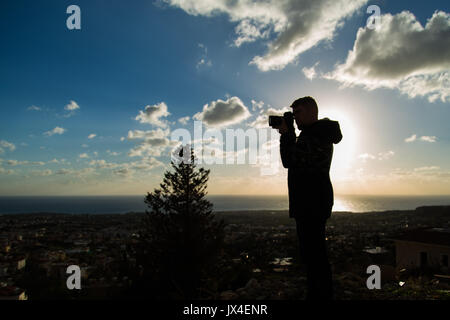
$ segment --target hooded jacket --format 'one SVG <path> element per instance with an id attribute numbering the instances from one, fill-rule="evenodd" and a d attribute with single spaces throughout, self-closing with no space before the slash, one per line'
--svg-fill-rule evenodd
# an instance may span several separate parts
<path id="1" fill-rule="evenodd" d="M 301 131 L 300 135 L 296 138 L 295 131 L 291 130 L 281 135 L 280 140 L 280 152 L 283 166 L 288 169 L 289 209 L 289 216 L 292 218 L 317 218 L 326 219 L 330 217 L 332 208 L 334 201 L 333 190 L 329 175 L 333 152 L 333 144 L 339 143 L 343 137 L 338 122 L 325 118 L 315 122 Z"/>

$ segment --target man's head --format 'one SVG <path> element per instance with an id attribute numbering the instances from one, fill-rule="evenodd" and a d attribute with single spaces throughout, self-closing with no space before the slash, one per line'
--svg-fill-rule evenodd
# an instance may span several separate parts
<path id="1" fill-rule="evenodd" d="M 298 99 L 294 101 L 291 105 L 293 109 L 294 118 L 298 128 L 301 130 L 302 129 L 318 120 L 318 109 L 316 101 L 310 96 L 306 96 Z"/>

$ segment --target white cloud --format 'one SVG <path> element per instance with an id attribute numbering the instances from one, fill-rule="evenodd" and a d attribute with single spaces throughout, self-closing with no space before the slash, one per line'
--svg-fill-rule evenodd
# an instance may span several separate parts
<path id="1" fill-rule="evenodd" d="M 170 134 L 170 130 L 168 129 L 163 130 L 159 128 L 155 130 L 141 131 L 143 130 L 130 130 L 128 133 L 127 138 L 128 140 L 145 139 L 161 139 L 168 136 Z"/>
<path id="2" fill-rule="evenodd" d="M 156 167 L 160 166 L 164 166 L 164 164 L 160 161 L 152 157 L 148 158 L 146 158 L 139 161 L 127 163 L 126 166 L 132 169 L 139 170 L 150 170 Z"/>
<path id="3" fill-rule="evenodd" d="M 133 172 L 130 169 L 126 168 L 120 168 L 122 169 L 113 170 L 114 174 L 123 176 L 127 176 L 131 174 Z"/>
<path id="4" fill-rule="evenodd" d="M 80 109 L 79 105 L 74 101 L 71 100 L 70 103 L 65 106 L 64 109 L 65 111 L 66 109 L 67 113 L 63 115 L 63 117 L 68 118 L 74 115 L 75 115 L 76 111 Z"/>
<path id="5" fill-rule="evenodd" d="M 331 40 L 334 36 L 337 28 L 341 26 L 345 18 L 349 17 L 365 4 L 368 0 L 355 0 L 351 1 L 339 0 L 286 0 L 282 1 L 278 0 L 255 1 L 247 0 L 236 0 L 232 1 L 226 0 L 164 0 L 171 5 L 180 8 L 189 14 L 210 17 L 224 13 L 228 15 L 231 22 L 239 23 L 235 29 L 237 37 L 234 41 L 234 45 L 239 46 L 245 43 L 268 38 L 272 34 L 276 35 L 276 39 L 268 44 L 268 51 L 262 56 L 255 56 L 250 63 L 256 65 L 261 71 L 278 70 L 282 69 L 288 64 L 294 62 L 299 55 L 317 45 L 324 40 Z"/>
<path id="6" fill-rule="evenodd" d="M 138 145 L 131 149 L 128 154 L 131 157 L 142 156 L 160 156 L 165 149 L 175 144 L 177 142 L 172 141 L 167 138 L 170 133 L 169 129 L 164 129 L 157 128 L 159 129 L 146 131 L 138 130 L 130 130 L 127 135 L 128 140 L 136 140 L 141 141 Z"/>
<path id="7" fill-rule="evenodd" d="M 130 150 L 128 154 L 131 157 L 135 157 L 156 156 L 161 156 L 162 152 L 168 147 L 177 143 L 177 141 L 172 141 L 166 138 L 148 139 L 138 145 Z"/>
<path id="8" fill-rule="evenodd" d="M 55 175 L 71 175 L 80 178 L 82 178 L 86 176 L 91 174 L 95 174 L 95 169 L 93 168 L 88 168 L 83 168 L 78 170 L 68 169 L 62 168 L 64 169 L 60 169 L 54 172 Z"/>
<path id="9" fill-rule="evenodd" d="M 97 135 L 93 133 L 89 135 L 88 138 L 88 139 L 92 139 L 96 137 Z"/>
<path id="10" fill-rule="evenodd" d="M 248 124 L 248 126 L 256 128 L 267 128 L 268 126 L 268 116 L 264 114 L 265 115 L 258 115 L 256 119 Z"/>
<path id="11" fill-rule="evenodd" d="M 205 65 L 203 66 L 211 67 L 212 65 L 212 64 L 211 60 L 208 59 L 207 54 L 207 47 L 204 45 L 200 43 L 199 42 L 199 47 L 203 49 L 203 53 L 202 53 L 201 57 L 197 63 L 196 67 L 198 70 L 201 66 Z"/>
<path id="12" fill-rule="evenodd" d="M 276 109 L 271 107 L 266 110 L 261 109 L 262 112 L 258 115 L 256 119 L 248 124 L 248 126 L 256 128 L 269 128 L 268 121 L 269 116 L 273 115 L 278 116 L 283 116 L 284 113 L 293 110 L 288 107 L 285 107 L 281 109 Z"/>
<path id="13" fill-rule="evenodd" d="M 79 158 L 86 159 L 84 158 L 89 158 L 88 154 L 87 153 L 83 153 L 79 155 Z"/>
<path id="14" fill-rule="evenodd" d="M 91 160 L 89 164 L 92 166 L 96 166 L 96 167 L 101 169 L 106 168 L 115 168 L 119 166 L 118 164 L 114 163 L 108 163 L 107 161 L 103 160 Z"/>
<path id="15" fill-rule="evenodd" d="M 254 100 L 251 100 L 252 106 L 252 111 L 259 110 L 261 110 L 263 108 L 264 104 L 263 100 L 258 102 Z"/>
<path id="16" fill-rule="evenodd" d="M 338 65 L 334 71 L 323 77 L 339 81 L 345 86 L 360 85 L 370 90 L 382 87 L 396 89 L 412 98 L 419 96 L 427 97 L 430 103 L 439 99 L 444 102 L 450 100 L 450 14 L 440 11 L 436 11 L 423 27 L 413 14 L 406 10 L 396 15 L 386 14 L 381 16 L 381 23 L 378 30 L 373 30 L 366 28 L 359 28 L 353 48 L 348 55 L 345 63 Z"/>
<path id="17" fill-rule="evenodd" d="M 358 158 L 365 162 L 368 160 L 376 160 L 374 159 L 383 160 L 387 160 L 394 156 L 395 152 L 391 150 L 386 152 L 381 152 L 376 155 L 378 156 L 376 156 L 372 154 L 366 153 L 358 155 Z"/>
<path id="18" fill-rule="evenodd" d="M 60 169 L 56 171 L 55 174 L 60 175 L 66 175 L 72 173 L 72 170 L 66 169 Z"/>
<path id="19" fill-rule="evenodd" d="M 107 153 L 112 156 L 117 156 L 121 154 L 120 152 L 113 152 L 109 150 L 107 150 Z"/>
<path id="20" fill-rule="evenodd" d="M 52 170 L 48 169 L 44 170 L 33 170 L 31 173 L 36 176 L 49 176 L 53 174 Z"/>
<path id="21" fill-rule="evenodd" d="M 82 169 L 73 171 L 73 174 L 77 177 L 82 177 L 90 174 L 95 173 L 95 172 L 94 168 L 84 168 Z"/>
<path id="22" fill-rule="evenodd" d="M 6 162 L 8 165 L 15 166 L 19 164 L 19 161 L 15 160 L 7 160 L 7 162 Z"/>
<path id="23" fill-rule="evenodd" d="M 436 136 L 421 136 L 419 139 L 419 140 L 432 143 L 435 142 L 436 142 Z M 417 136 L 418 135 L 414 134 L 413 135 L 405 139 L 404 141 L 408 143 L 413 142 L 417 140 Z"/>
<path id="24" fill-rule="evenodd" d="M 166 117 L 170 115 L 168 111 L 167 105 L 163 102 L 155 105 L 147 105 L 144 111 L 139 111 L 138 117 L 137 115 L 135 119 L 141 123 L 146 123 L 160 127 L 165 128 L 167 127 L 167 122 L 161 119 L 162 117 Z"/>
<path id="25" fill-rule="evenodd" d="M 436 142 L 436 137 L 434 136 L 422 136 L 420 139 L 420 140 L 432 143 L 435 142 Z"/>
<path id="26" fill-rule="evenodd" d="M 25 161 L 12 160 L 8 160 L 6 163 L 11 166 L 24 165 L 45 165 L 45 162 L 39 161 L 29 161 L 25 160 Z"/>
<path id="27" fill-rule="evenodd" d="M 378 153 L 378 160 L 387 160 L 391 158 L 395 154 L 393 150 L 386 152 Z"/>
<path id="28" fill-rule="evenodd" d="M 424 166 L 426 167 L 422 167 L 414 168 L 414 171 L 427 171 L 438 170 L 441 168 L 437 166 Z"/>
<path id="29" fill-rule="evenodd" d="M 70 103 L 65 106 L 64 109 L 68 111 L 72 111 L 80 109 L 79 105 L 74 101 L 70 101 Z"/>
<path id="30" fill-rule="evenodd" d="M 250 19 L 245 19 L 240 22 L 235 28 L 235 32 L 238 36 L 234 41 L 234 45 L 237 47 L 241 46 L 243 43 L 256 41 L 258 39 L 267 39 L 270 34 L 270 28 L 262 23 L 255 21 L 252 22 Z"/>
<path id="31" fill-rule="evenodd" d="M 278 169 L 274 166 L 277 165 L 273 162 L 272 155 L 279 153 L 279 146 L 280 142 L 279 139 L 279 135 L 273 139 L 269 140 L 261 145 L 261 150 L 258 154 L 256 164 L 250 166 L 259 168 L 262 170 L 271 168 L 271 170 L 278 170 L 282 168 L 281 160 L 278 164 Z"/>
<path id="32" fill-rule="evenodd" d="M 374 155 L 367 153 L 363 153 L 365 154 L 361 154 L 357 157 L 363 160 L 363 162 L 366 162 L 368 160 L 374 160 L 376 157 Z"/>
<path id="33" fill-rule="evenodd" d="M 14 144 L 9 142 L 5 140 L 0 140 L 0 154 L 4 153 L 4 148 L 6 148 L 10 150 L 10 151 L 14 151 L 16 148 Z"/>
<path id="34" fill-rule="evenodd" d="M 194 150 L 194 152 L 202 152 L 202 160 L 206 163 L 226 163 L 226 159 L 233 159 L 235 161 L 241 157 L 245 157 L 248 152 L 248 148 L 243 148 L 243 149 L 227 151 L 223 150 L 223 146 L 211 144 L 207 144 L 202 147 L 197 149 L 199 150 Z"/>
<path id="35" fill-rule="evenodd" d="M 450 171 L 441 170 L 439 166 L 427 166 L 423 167 L 419 167 L 412 170 L 397 168 L 391 173 L 394 176 L 398 176 L 404 178 L 420 178 L 426 180 L 436 180 L 440 182 L 444 182 L 446 180 L 450 181 Z"/>
<path id="36" fill-rule="evenodd" d="M 29 107 L 28 106 L 27 110 L 32 111 L 39 111 L 43 110 L 41 108 L 34 105 L 33 105 Z"/>
<path id="37" fill-rule="evenodd" d="M 414 142 L 415 141 L 417 137 L 416 134 L 413 134 L 413 135 L 405 139 L 404 141 L 408 143 L 410 142 Z"/>
<path id="38" fill-rule="evenodd" d="M 186 117 L 179 118 L 178 121 L 179 122 L 184 125 L 188 124 L 187 123 L 190 119 L 190 117 L 188 116 L 184 116 Z"/>
<path id="39" fill-rule="evenodd" d="M 98 169 L 113 169 L 113 173 L 119 175 L 124 175 L 128 176 L 135 172 L 135 170 L 150 170 L 156 167 L 160 166 L 164 166 L 164 164 L 156 159 L 152 157 L 143 159 L 134 162 L 120 163 L 110 163 L 104 160 L 92 160 L 89 164 L 96 167 Z"/>
<path id="40" fill-rule="evenodd" d="M 316 68 L 319 63 L 320 62 L 316 62 L 314 65 L 309 68 L 305 67 L 302 70 L 306 78 L 310 79 L 308 80 L 313 80 L 317 75 L 315 68 Z"/>
<path id="41" fill-rule="evenodd" d="M 292 108 L 288 107 L 283 107 L 282 109 L 268 108 L 266 112 L 267 115 L 272 115 L 283 116 L 284 113 L 290 111 L 292 112 Z"/>
<path id="42" fill-rule="evenodd" d="M 400 83 L 400 90 L 405 93 L 411 98 L 414 98 L 418 96 L 427 96 L 430 102 L 434 102 L 439 99 L 444 102 L 450 101 L 450 74 L 448 68 L 447 71 L 434 73 L 435 74 L 425 74 L 412 76 L 406 79 Z"/>
<path id="43" fill-rule="evenodd" d="M 52 130 L 45 132 L 44 135 L 51 136 L 55 134 L 57 134 L 61 135 L 65 132 L 67 131 L 67 130 L 61 127 L 57 127 L 59 126 L 56 127 Z"/>
<path id="44" fill-rule="evenodd" d="M 194 119 L 203 121 L 207 126 L 214 127 L 222 127 L 228 125 L 232 125 L 240 122 L 250 116 L 250 113 L 248 109 L 241 100 L 237 97 L 232 97 L 225 101 L 218 99 L 217 101 L 213 101 L 209 104 L 205 104 L 203 108 L 202 112 L 196 113 L 193 117 Z"/>

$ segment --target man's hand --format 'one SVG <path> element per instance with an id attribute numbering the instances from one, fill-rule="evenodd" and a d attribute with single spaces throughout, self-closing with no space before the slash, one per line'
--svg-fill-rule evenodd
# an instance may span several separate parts
<path id="1" fill-rule="evenodd" d="M 279 127 L 277 128 L 280 134 L 283 134 L 288 132 L 288 128 L 286 124 L 284 117 L 282 122 L 281 127 Z"/>
<path id="2" fill-rule="evenodd" d="M 282 121 L 280 126 L 273 126 L 274 129 L 278 129 L 279 133 L 282 134 L 288 133 L 290 130 L 295 131 L 293 124 L 294 120 L 293 116 L 291 112 L 285 112 L 283 118 L 282 116 Z"/>

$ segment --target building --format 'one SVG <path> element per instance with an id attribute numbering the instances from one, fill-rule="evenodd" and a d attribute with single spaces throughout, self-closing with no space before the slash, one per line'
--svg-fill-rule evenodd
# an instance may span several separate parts
<path id="1" fill-rule="evenodd" d="M 17 270 L 21 270 L 21 269 L 25 268 L 26 264 L 26 258 L 19 258 L 16 263 L 17 263 Z"/>
<path id="2" fill-rule="evenodd" d="M 5 287 L 0 287 L 0 300 L 28 300 L 28 298 L 24 290 L 20 288 L 12 286 L 3 286 Z"/>
<path id="3" fill-rule="evenodd" d="M 9 253 L 11 250 L 11 246 L 7 243 L 2 243 L 1 246 L 1 251 L 5 253 Z"/>
<path id="4" fill-rule="evenodd" d="M 436 228 L 422 228 L 404 232 L 400 235 L 394 238 L 396 249 L 396 265 L 397 269 L 430 268 L 438 268 L 443 272 L 448 272 L 450 249 L 450 229 Z"/>
<path id="5" fill-rule="evenodd" d="M 9 266 L 7 263 L 0 263 L 0 277 L 4 277 L 8 276 L 8 272 Z"/>

